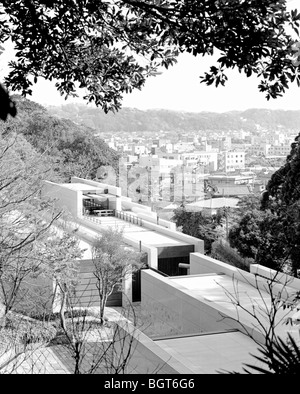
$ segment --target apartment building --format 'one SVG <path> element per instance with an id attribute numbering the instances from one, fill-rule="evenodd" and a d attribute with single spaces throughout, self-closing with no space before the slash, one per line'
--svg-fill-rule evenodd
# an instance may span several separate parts
<path id="1" fill-rule="evenodd" d="M 221 164 L 219 168 L 221 170 L 223 166 L 223 168 L 225 172 L 233 172 L 237 170 L 240 170 L 245 168 L 245 152 L 243 151 L 226 151 L 220 153 L 220 159 L 219 163 Z"/>
<path id="2" fill-rule="evenodd" d="M 216 152 L 200 151 L 195 151 L 191 153 L 182 153 L 181 157 L 187 167 L 195 168 L 200 166 L 200 167 L 204 168 L 207 172 L 210 172 L 217 171 L 218 167 L 218 153 Z"/>

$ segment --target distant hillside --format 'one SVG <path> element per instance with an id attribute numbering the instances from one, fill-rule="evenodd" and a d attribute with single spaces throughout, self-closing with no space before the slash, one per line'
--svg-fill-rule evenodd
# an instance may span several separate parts
<path id="1" fill-rule="evenodd" d="M 288 129 L 300 132 L 300 111 L 269 110 L 263 109 L 251 109 L 244 111 L 235 111 L 223 113 L 204 112 L 196 113 L 181 112 L 165 110 L 150 110 L 144 111 L 136 109 L 124 108 L 115 114 L 111 113 L 105 114 L 102 110 L 85 105 L 77 104 L 68 104 L 58 107 L 52 106 L 48 108 L 49 113 L 64 118 L 71 119 L 79 124 L 84 124 L 95 129 L 99 132 L 119 132 L 148 131 L 179 131 L 183 132 L 203 130 L 222 131 L 236 130 L 255 131 L 260 128 L 269 130 Z"/>
<path id="2" fill-rule="evenodd" d="M 67 181 L 72 176 L 78 176 L 94 178 L 99 167 L 107 165 L 115 167 L 118 163 L 118 154 L 113 150 L 100 138 L 95 135 L 95 130 L 83 124 L 82 125 L 74 123 L 71 119 L 63 119 L 52 114 L 44 107 L 34 102 L 19 96 L 12 96 L 13 100 L 15 101 L 18 113 L 16 117 L 1 125 L 0 130 L 4 133 L 14 130 L 18 133 L 23 135 L 28 142 L 51 163 L 54 171 L 63 181 Z"/>

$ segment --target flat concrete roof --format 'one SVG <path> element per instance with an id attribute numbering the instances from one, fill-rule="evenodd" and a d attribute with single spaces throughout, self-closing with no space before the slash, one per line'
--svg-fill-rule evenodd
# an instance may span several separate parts
<path id="1" fill-rule="evenodd" d="M 63 184 L 59 185 L 75 191 L 81 191 L 85 193 L 89 192 L 91 194 L 88 196 L 86 195 L 82 198 L 87 198 L 103 200 L 112 197 L 116 197 L 114 194 L 104 193 L 104 187 L 98 187 L 82 183 L 67 183 Z M 98 193 L 98 194 L 95 193 L 99 192 Z"/>
<path id="2" fill-rule="evenodd" d="M 139 227 L 136 232 L 131 230 L 132 231 L 125 231 L 128 229 L 125 229 L 124 233 L 125 233 L 127 237 L 137 241 L 140 241 L 144 244 L 146 244 L 150 246 L 159 247 L 185 246 L 191 245 L 189 244 L 184 242 L 168 236 L 159 233 L 154 231 L 145 229 L 141 231 L 141 228 Z"/>
<path id="3" fill-rule="evenodd" d="M 99 202 L 105 202 L 113 195 L 105 194 L 93 194 L 89 193 L 82 196 L 85 198 L 89 198 L 87 199 L 95 200 Z"/>
<path id="4" fill-rule="evenodd" d="M 234 294 L 235 291 L 237 291 L 241 302 L 245 305 L 249 305 L 255 299 L 259 297 L 258 290 L 249 284 L 238 281 L 238 287 L 236 290 L 236 283 L 232 278 L 226 275 L 215 273 L 217 274 L 211 274 L 174 277 L 170 278 L 172 281 L 177 283 L 189 290 L 192 290 L 193 295 L 201 297 L 210 302 L 217 303 L 228 309 L 232 309 L 233 307 L 232 303 L 226 293 Z"/>
<path id="5" fill-rule="evenodd" d="M 267 290 L 267 283 L 266 286 L 266 291 L 258 289 L 249 283 L 231 277 L 221 273 L 214 274 L 195 275 L 187 276 L 173 277 L 167 278 L 180 287 L 191 291 L 188 293 L 200 301 L 204 300 L 220 311 L 219 312 L 234 318 L 238 318 L 239 321 L 246 324 L 247 323 L 258 328 L 258 323 L 247 311 L 251 312 L 253 307 L 255 307 L 256 314 L 260 321 L 267 326 L 269 322 L 266 317 L 266 307 L 269 311 L 271 307 L 271 300 Z M 286 338 L 287 332 L 291 333 L 299 341 L 299 326 L 285 325 L 285 320 L 289 317 L 293 317 L 295 311 L 285 310 L 281 309 L 278 310 L 276 317 L 276 334 Z M 238 313 L 235 303 L 237 299 L 242 308 L 238 307 Z"/>
<path id="6" fill-rule="evenodd" d="M 212 179 L 233 179 L 238 180 L 247 178 L 253 178 L 253 175 L 208 175 L 207 178 Z"/>
<path id="7" fill-rule="evenodd" d="M 205 200 L 199 201 L 192 203 L 186 205 L 187 208 L 203 208 L 214 209 L 218 208 L 227 207 L 235 208 L 237 205 L 239 201 L 239 199 L 235 198 L 230 198 L 218 197 L 220 198 L 216 198 Z"/>
<path id="8" fill-rule="evenodd" d="M 100 190 L 102 193 L 103 189 L 104 188 L 100 188 L 82 183 L 65 183 L 59 185 L 69 189 L 79 191 L 93 191 Z"/>
<path id="9" fill-rule="evenodd" d="M 134 224 L 115 217 L 99 217 L 97 225 L 99 226 L 99 230 L 111 228 L 116 229 L 122 229 L 127 238 L 129 238 L 137 242 L 141 241 L 145 245 L 157 247 L 178 246 L 186 246 L 191 245 L 179 240 L 163 234 L 157 232 Z M 96 236 L 98 235 L 97 231 L 92 229 L 88 227 L 88 219 L 86 225 L 80 224 L 80 228 L 81 232 L 84 232 L 91 236 Z"/>
<path id="10" fill-rule="evenodd" d="M 154 341 L 163 349 L 191 370 L 196 374 L 212 374 L 234 372 L 242 373 L 244 364 L 256 365 L 261 365 L 251 354 L 258 354 L 256 343 L 240 332 L 231 332 L 215 333 L 196 336 L 172 338 Z"/>

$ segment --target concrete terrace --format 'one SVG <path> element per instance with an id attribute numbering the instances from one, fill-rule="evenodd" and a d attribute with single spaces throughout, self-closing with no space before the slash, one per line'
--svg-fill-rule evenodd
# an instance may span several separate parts
<path id="1" fill-rule="evenodd" d="M 269 295 L 267 285 L 263 288 L 256 288 L 252 283 L 247 283 L 247 279 L 243 282 L 235 279 L 224 274 L 205 274 L 203 275 L 188 276 L 186 277 L 170 278 L 170 281 L 180 287 L 184 288 L 196 299 L 209 305 L 214 305 L 214 308 L 218 310 L 221 316 L 226 316 L 238 319 L 249 327 L 258 327 L 257 322 L 248 312 L 253 310 L 253 305 L 256 309 L 256 314 L 262 323 L 265 322 L 266 328 L 270 322 L 266 318 L 266 311 L 272 309 L 271 299 Z M 295 326 L 285 325 L 284 323 L 286 319 L 293 316 L 295 312 L 280 308 L 277 313 L 275 322 L 276 326 L 276 332 L 278 336 L 285 337 L 287 331 L 294 335 L 295 338 L 299 338 L 299 327 Z M 236 301 L 243 307 L 236 307 Z"/>
<path id="2" fill-rule="evenodd" d="M 124 281 L 122 294 L 132 301 L 140 301 L 140 310 L 153 327 L 136 340 L 141 349 L 137 355 L 135 368 L 143 362 L 147 349 L 151 355 L 147 360 L 152 367 L 153 358 L 166 362 L 168 373 L 175 373 L 214 374 L 228 371 L 242 372 L 243 365 L 257 363 L 251 354 L 257 354 L 258 343 L 263 344 L 265 339 L 264 332 L 269 326 L 268 314 L 272 308 L 268 278 L 273 281 L 272 288 L 273 294 L 281 300 L 290 301 L 300 288 L 300 280 L 283 277 L 279 277 L 270 271 L 259 266 L 253 267 L 247 272 L 204 255 L 203 241 L 186 235 L 176 230 L 175 224 L 161 219 L 150 208 L 134 203 L 126 197 L 122 197 L 120 188 L 72 177 L 72 185 L 61 185 L 46 183 L 45 196 L 58 196 L 59 207 L 68 209 L 73 218 L 69 223 L 72 229 L 77 229 L 77 234 L 82 243 L 89 245 L 84 258 L 81 262 L 81 267 L 88 269 L 88 261 L 91 245 L 96 237 L 101 236 L 102 231 L 109 228 L 123 230 L 124 245 L 146 253 L 148 257 L 148 269 L 142 269 L 138 280 Z M 299 339 L 298 315 L 293 311 L 279 308 L 276 322 L 276 333 L 285 340 L 288 333 Z M 284 324 L 287 317 L 298 324 Z M 140 293 L 136 299 L 137 292 L 136 283 L 139 287 Z M 91 281 L 91 277 L 84 277 L 85 281 Z M 161 333 L 154 331 L 157 327 L 161 329 Z M 87 215 L 87 207 L 92 207 Z"/>
<path id="3" fill-rule="evenodd" d="M 112 228 L 113 229 L 123 230 L 125 239 L 130 239 L 136 242 L 141 242 L 144 244 L 155 247 L 160 246 L 188 246 L 189 244 L 170 236 L 162 234 L 157 230 L 151 230 L 146 228 L 129 222 L 115 217 L 107 217 L 95 218 L 88 216 L 84 216 L 81 221 L 79 226 L 79 230 L 80 234 L 90 236 L 97 236 L 97 231 L 93 225 L 94 229 L 91 227 L 91 223 L 95 224 L 99 230 L 104 229 Z"/>
<path id="4" fill-rule="evenodd" d="M 141 332 L 138 328 L 133 326 L 132 322 L 121 314 L 119 308 L 106 308 L 106 317 L 110 323 L 115 322 L 118 327 L 117 334 L 113 332 L 113 327 L 104 327 L 104 332 L 99 330 L 90 332 L 88 336 L 85 336 L 84 355 L 80 367 L 80 372 L 84 374 L 105 374 L 114 373 L 110 368 L 110 358 L 106 361 L 106 357 L 101 357 L 104 353 L 107 345 L 111 340 L 114 334 L 114 349 L 118 349 L 119 345 L 123 350 L 127 346 L 133 344 L 130 358 L 126 363 L 126 374 L 179 374 L 193 374 L 194 372 L 177 358 L 172 355 L 161 346 Z M 12 359 L 3 367 L 0 360 L 1 373 L 8 374 L 74 374 L 75 364 L 70 351 L 67 346 L 61 345 L 46 346 L 38 345 L 35 348 L 22 354 L 18 355 Z M 126 315 L 129 313 L 123 310 Z M 121 362 L 116 358 L 117 363 Z"/>
<path id="5" fill-rule="evenodd" d="M 164 277 L 155 272 L 148 270 L 142 270 L 142 309 L 153 321 L 162 322 L 169 328 L 169 336 L 192 336 L 214 332 L 225 332 L 236 330 L 253 337 L 258 343 L 264 343 L 266 332 L 270 326 L 270 322 L 273 317 L 276 335 L 286 340 L 288 334 L 292 335 L 296 341 L 300 344 L 299 317 L 296 311 L 282 307 L 282 302 L 293 300 L 300 286 L 300 280 L 283 275 L 279 275 L 264 267 L 257 266 L 251 267 L 250 273 L 198 253 L 192 253 L 190 261 L 190 276 Z M 269 275 L 272 279 L 272 298 L 270 294 L 270 283 L 265 278 Z"/>
<path id="6" fill-rule="evenodd" d="M 243 334 L 237 331 L 229 332 L 207 333 L 208 334 L 173 338 L 166 338 L 154 341 L 171 355 L 190 369 L 194 374 L 215 374 L 232 372 L 243 373 L 243 365 L 247 364 L 259 366 L 263 366 L 250 354 L 258 355 L 257 345 L 249 338 Z"/>
<path id="7" fill-rule="evenodd" d="M 83 232 L 88 232 L 87 228 L 97 230 L 110 227 L 113 228 L 123 229 L 125 234 L 136 240 L 141 240 L 151 245 L 156 246 L 161 244 L 165 245 L 176 246 L 196 245 L 195 251 L 199 251 L 203 249 L 203 241 L 177 232 L 175 224 L 159 218 L 155 212 L 152 212 L 150 207 L 144 206 L 133 202 L 128 198 L 121 195 L 121 189 L 117 187 L 83 179 L 74 177 L 69 184 L 57 184 L 49 182 L 45 182 L 43 193 L 44 197 L 56 199 L 58 207 L 65 208 L 73 217 L 75 223 L 82 225 Z M 84 201 L 89 199 L 94 200 L 99 204 L 106 199 L 107 209 L 117 213 L 113 216 L 106 216 L 86 215 L 84 212 Z M 140 237 L 134 233 L 141 233 Z"/>
<path id="8" fill-rule="evenodd" d="M 179 263 L 188 263 L 190 252 L 204 252 L 204 242 L 200 240 L 177 231 L 175 223 L 170 222 L 158 217 L 157 213 L 151 211 L 151 208 L 134 202 L 129 198 L 122 196 L 120 188 L 84 179 L 73 177 L 70 184 L 58 184 L 45 181 L 43 192 L 44 198 L 55 198 L 58 207 L 66 210 L 72 215 L 68 223 L 69 228 L 77 229 L 78 237 L 83 241 L 90 244 L 99 236 L 103 230 L 109 228 L 123 230 L 124 243 L 138 251 L 146 253 L 148 257 L 148 266 L 170 275 L 179 274 Z M 89 259 L 86 251 L 83 259 Z"/>

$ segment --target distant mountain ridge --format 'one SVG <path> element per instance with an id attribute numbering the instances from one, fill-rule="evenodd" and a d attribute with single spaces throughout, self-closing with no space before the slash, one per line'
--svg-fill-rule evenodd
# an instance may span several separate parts
<path id="1" fill-rule="evenodd" d="M 81 104 L 67 104 L 59 107 L 53 106 L 47 107 L 48 111 L 52 114 L 60 117 L 70 119 L 79 124 L 83 124 L 93 128 L 99 132 L 133 132 L 137 131 L 144 132 L 172 131 L 177 132 L 183 132 L 203 130 L 222 131 L 238 130 L 253 131 L 261 129 L 265 129 L 270 131 L 274 130 L 284 129 L 300 131 L 300 110 L 282 110 L 250 109 L 243 111 L 233 111 L 222 113 L 206 112 L 192 113 L 159 109 L 147 110 L 142 110 L 130 108 L 124 108 L 115 114 L 112 113 L 106 114 L 100 109 Z"/>

